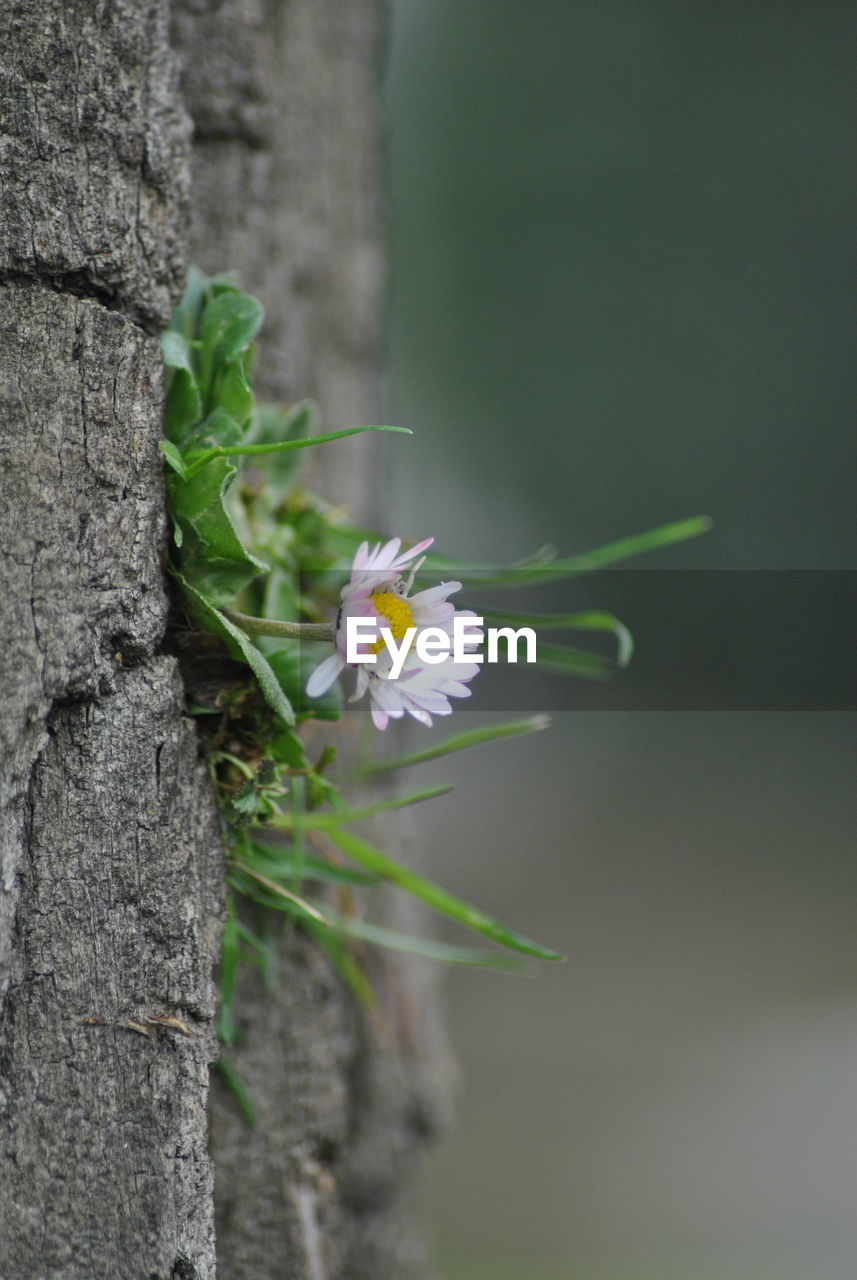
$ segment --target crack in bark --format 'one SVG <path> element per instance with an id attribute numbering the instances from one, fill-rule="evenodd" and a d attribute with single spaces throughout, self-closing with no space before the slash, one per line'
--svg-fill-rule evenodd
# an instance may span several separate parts
<path id="1" fill-rule="evenodd" d="M 77 271 L 59 275 L 37 268 L 30 271 L 1 268 L 0 273 L 0 288 L 8 286 L 43 288 L 58 294 L 91 301 L 112 312 L 117 312 L 146 333 L 157 334 L 160 330 L 151 319 L 135 313 L 133 308 L 127 309 L 125 302 L 118 290 L 112 290 L 97 283 L 85 272 Z"/>

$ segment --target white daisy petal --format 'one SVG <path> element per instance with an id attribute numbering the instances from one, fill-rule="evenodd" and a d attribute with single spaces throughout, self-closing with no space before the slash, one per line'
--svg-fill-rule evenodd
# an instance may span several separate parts
<path id="1" fill-rule="evenodd" d="M 316 698 L 322 695 L 334 682 L 345 666 L 345 661 L 337 651 L 326 658 L 311 674 L 306 686 L 306 695 L 311 698 Z"/>
<path id="2" fill-rule="evenodd" d="M 460 697 L 470 697 L 472 692 L 467 686 L 459 681 L 453 680 L 446 680 L 443 685 L 443 692 L 447 697 L 451 696 Z"/>
<path id="3" fill-rule="evenodd" d="M 349 700 L 351 702 L 357 702 L 365 693 L 369 684 L 369 679 L 365 665 L 361 664 L 357 670 L 356 686 L 354 692 Z"/>
<path id="4" fill-rule="evenodd" d="M 446 600 L 449 595 L 461 589 L 461 582 L 454 582 L 443 583 L 431 588 L 424 589 L 409 598 L 412 605 L 422 604 L 427 605 L 439 600 Z"/>
<path id="5" fill-rule="evenodd" d="M 432 727 L 432 719 L 428 712 L 422 709 L 418 704 L 409 701 L 406 705 L 408 711 L 411 716 L 428 727 Z"/>
<path id="6" fill-rule="evenodd" d="M 402 696 L 396 685 L 396 682 L 386 679 L 375 679 L 370 682 L 370 692 L 372 699 L 380 705 L 384 711 L 394 718 L 400 718 L 403 713 L 403 703 Z"/>
<path id="7" fill-rule="evenodd" d="M 415 705 L 434 714 L 449 714 L 452 709 L 448 700 L 443 694 L 437 691 L 409 691 L 402 691 L 402 698 L 408 708 Z"/>
<path id="8" fill-rule="evenodd" d="M 386 729 L 389 722 L 389 717 L 384 711 L 373 702 L 371 709 L 372 718 L 376 728 L 382 731 Z"/>
<path id="9" fill-rule="evenodd" d="M 401 543 L 401 539 L 394 538 L 376 549 L 367 566 L 373 572 L 391 567 L 395 559 Z"/>

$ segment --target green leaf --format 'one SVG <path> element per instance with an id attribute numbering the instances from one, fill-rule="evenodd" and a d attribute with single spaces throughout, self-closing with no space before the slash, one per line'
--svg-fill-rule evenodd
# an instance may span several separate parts
<path id="1" fill-rule="evenodd" d="M 557 559 L 553 548 L 545 548 L 508 566 L 479 565 L 465 562 L 431 552 L 425 558 L 424 574 L 443 577 L 460 576 L 467 588 L 498 587 L 516 587 L 532 582 L 543 584 L 578 574 L 591 572 L 634 556 L 682 542 L 707 532 L 713 525 L 708 517 L 694 517 L 671 523 L 606 545 L 597 549 L 574 556 Z M 339 527 L 330 531 L 329 543 L 346 555 L 363 540 L 377 540 L 377 535 L 358 529 Z"/>
<path id="2" fill-rule="evenodd" d="M 335 721 L 341 718 L 343 707 L 343 696 L 341 686 L 336 681 L 319 698 L 309 699 L 306 693 L 306 685 L 311 673 L 318 664 L 318 646 L 296 640 L 283 642 L 274 647 L 269 647 L 266 653 L 267 659 L 287 697 L 301 716 L 311 716 L 320 720 Z"/>
<path id="3" fill-rule="evenodd" d="M 338 973 L 360 1006 L 367 1012 L 374 1012 L 377 1007 L 377 1000 L 368 979 L 362 969 L 351 955 L 345 938 L 332 930 L 306 922 L 302 927 L 327 956 L 332 966 Z"/>
<path id="4" fill-rule="evenodd" d="M 339 827 L 330 827 L 326 833 L 347 856 L 365 869 L 407 892 L 438 912 L 508 948 L 540 959 L 558 960 L 563 958 L 559 953 L 544 947 L 510 930 L 482 911 L 458 899 L 432 882 L 401 866 L 363 839 Z"/>
<path id="5" fill-rule="evenodd" d="M 226 894 L 227 915 L 222 937 L 219 976 L 219 1004 L 215 1027 L 218 1037 L 222 1043 L 229 1045 L 235 1043 L 236 1033 L 233 1011 L 234 988 L 239 956 L 238 929 L 233 895 Z"/>
<path id="6" fill-rule="evenodd" d="M 242 437 L 250 421 L 254 406 L 254 396 L 245 374 L 243 362 L 239 357 L 227 363 L 215 377 L 212 392 L 212 404 L 234 418 Z"/>
<path id="7" fill-rule="evenodd" d="M 358 919 L 340 915 L 328 909 L 327 914 L 343 934 L 383 947 L 442 962 L 499 969 L 510 972 L 521 972 L 525 968 L 523 961 L 498 953 L 481 951 L 473 948 L 448 944 L 431 939 L 399 932 Z"/>
<path id="8" fill-rule="evenodd" d="M 184 337 L 174 330 L 167 330 L 160 336 L 166 370 L 165 387 L 164 424 L 165 434 L 176 444 L 182 444 L 202 416 L 202 402 L 189 347 Z"/>
<path id="9" fill-rule="evenodd" d="M 237 862 L 232 864 L 227 874 L 227 883 L 248 898 L 259 905 L 281 913 L 302 925 L 322 926 L 327 929 L 335 929 L 335 922 L 327 917 L 326 909 L 303 898 L 293 890 L 282 885 L 276 880 Z"/>
<path id="10" fill-rule="evenodd" d="M 341 914 L 329 906 L 309 903 L 279 884 L 271 874 L 266 859 L 259 860 L 251 867 L 244 853 L 242 862 L 236 864 L 238 869 L 254 876 L 263 891 L 252 894 L 257 900 L 312 924 L 313 934 L 319 929 L 329 931 L 332 936 L 349 936 L 378 945 L 445 962 L 514 970 L 522 968 L 520 962 L 504 956 L 440 942 L 414 935 L 408 935 Z M 322 878 L 308 873 L 307 879 Z M 548 958 L 540 948 L 538 954 L 544 958 Z"/>
<path id="11" fill-rule="evenodd" d="M 181 526 L 183 534 L 182 551 L 180 566 L 185 577 L 208 599 L 218 607 L 222 607 L 266 568 L 248 554 L 239 558 L 239 552 L 244 550 L 238 539 L 233 546 L 234 554 L 228 557 L 217 557 L 212 555 L 208 544 L 199 537 L 194 527 L 184 521 Z"/>
<path id="12" fill-rule="evenodd" d="M 193 370 L 188 343 L 182 334 L 173 329 L 167 329 L 161 334 L 160 341 L 165 366 L 170 369 L 184 369 L 192 374 Z"/>
<path id="13" fill-rule="evenodd" d="M 296 856 L 293 849 L 289 847 L 267 844 L 261 839 L 252 839 L 242 851 L 242 861 L 274 880 L 291 881 L 297 869 L 305 880 L 374 887 L 378 882 L 377 878 L 348 868 L 335 866 L 305 853 L 301 856 Z M 263 826 L 253 830 L 262 833 L 267 829 Z"/>
<path id="14" fill-rule="evenodd" d="M 183 446 L 186 461 L 192 470 L 197 470 L 201 459 L 218 456 L 219 447 L 230 447 L 239 443 L 243 438 L 244 433 L 238 421 L 221 405 L 214 407 Z"/>
<path id="15" fill-rule="evenodd" d="M 247 782 L 231 798 L 230 803 L 232 808 L 241 814 L 248 815 L 255 813 L 257 806 L 257 789 L 252 782 Z"/>
<path id="16" fill-rule="evenodd" d="M 253 297 L 230 289 L 213 298 L 204 308 L 200 326 L 201 351 L 200 356 L 200 384 L 208 404 L 214 378 L 226 365 L 241 354 L 261 327 L 264 314 L 261 303 Z"/>
<path id="17" fill-rule="evenodd" d="M 236 469 L 225 459 L 216 458 L 207 466 L 193 474 L 189 471 L 183 479 L 168 476 L 168 487 L 173 516 L 182 523 L 186 537 L 183 546 L 182 571 L 205 595 L 219 604 L 224 604 L 268 568 L 245 548 L 236 530 L 225 501 L 226 493 L 236 474 Z"/>
<path id="18" fill-rule="evenodd" d="M 188 342 L 196 336 L 199 316 L 209 282 L 208 277 L 195 266 L 189 266 L 185 288 L 181 301 L 174 309 L 172 314 L 170 328 L 178 332 Z"/>
<path id="19" fill-rule="evenodd" d="M 194 458 L 188 469 L 192 472 L 216 457 L 255 456 L 292 451 L 366 432 L 373 431 L 413 435 L 409 429 L 383 425 L 366 425 L 318 435 L 309 438 L 284 441 L 277 443 L 247 444 L 214 448 Z"/>
<path id="20" fill-rule="evenodd" d="M 317 406 L 311 401 L 301 401 L 287 411 L 278 405 L 265 403 L 256 405 L 255 423 L 251 443 L 258 444 L 267 442 L 278 443 L 303 439 L 308 436 L 318 416 Z M 283 490 L 292 480 L 300 465 L 301 457 L 292 452 L 273 454 L 265 465 L 266 484 L 273 486 L 277 490 Z"/>
<path id="21" fill-rule="evenodd" d="M 614 671 L 614 663 L 603 655 L 579 649 L 547 644 L 540 641 L 537 644 L 536 656 L 537 664 L 541 667 L 562 674 L 590 680 L 605 680 L 610 678 Z"/>
<path id="22" fill-rule="evenodd" d="M 212 506 L 222 505 L 223 497 L 237 473 L 236 468 L 225 459 L 214 459 L 210 464 L 178 482 L 172 480 L 170 490 L 171 508 L 174 514 L 193 525 L 205 516 Z"/>
<path id="23" fill-rule="evenodd" d="M 274 761 L 281 765 L 285 765 L 297 769 L 306 768 L 308 764 L 301 739 L 289 730 L 283 730 L 269 741 L 267 747 L 267 754 Z"/>
<path id="24" fill-rule="evenodd" d="M 234 1097 L 245 1122 L 251 1128 L 255 1127 L 257 1121 L 256 1112 L 247 1089 L 238 1073 L 234 1069 L 226 1056 L 222 1054 L 214 1065 Z"/>
<path id="25" fill-rule="evenodd" d="M 295 713 L 268 662 L 246 634 L 226 618 L 215 605 L 181 575 L 177 573 L 176 578 L 185 591 L 187 605 L 191 618 L 200 628 L 214 633 L 224 640 L 231 654 L 249 665 L 258 681 L 261 691 L 279 719 L 287 728 L 295 724 Z"/>
<path id="26" fill-rule="evenodd" d="M 300 601 L 295 571 L 291 568 L 287 569 L 280 564 L 274 563 L 269 574 L 265 579 L 262 602 L 259 616 L 265 619 L 285 621 L 297 621 L 300 616 Z"/>
<path id="27" fill-rule="evenodd" d="M 262 905 L 278 910 L 301 921 L 308 920 L 330 927 L 323 911 L 274 879 L 259 871 L 253 869 L 241 861 L 236 860 L 231 863 L 227 879 L 228 883 L 239 890 L 243 894 Z"/>
<path id="28" fill-rule="evenodd" d="M 539 570 L 536 575 L 539 581 L 545 582 L 573 574 L 590 572 L 653 550 L 658 550 L 699 536 L 711 530 L 712 522 L 708 517 L 694 517 L 678 521 L 635 535 L 621 539 L 591 551 L 554 561 L 547 566 L 546 570 Z"/>
<path id="29" fill-rule="evenodd" d="M 177 447 L 169 439 L 163 438 L 158 441 L 158 447 L 168 465 L 181 477 L 185 477 L 186 473 L 186 467 L 183 459 Z"/>
<path id="30" fill-rule="evenodd" d="M 483 608 L 480 612 L 486 624 L 500 623 L 504 625 L 529 626 L 536 630 L 569 629 L 610 633 L 615 636 L 617 643 L 616 665 L 622 669 L 627 666 L 633 654 L 633 639 L 629 630 L 620 620 L 610 613 L 596 610 L 555 615 L 543 615 Z"/>
<path id="31" fill-rule="evenodd" d="M 415 765 L 492 741 L 546 729 L 550 722 L 548 716 L 540 715 L 523 720 L 492 725 L 466 731 L 420 751 L 409 755 L 372 763 L 364 768 L 364 774 L 375 774 Z"/>
<path id="32" fill-rule="evenodd" d="M 374 817 L 383 813 L 406 807 L 447 794 L 454 789 L 452 785 L 438 785 L 408 795 L 388 797 L 356 810 L 340 810 L 332 812 L 309 812 L 304 815 L 302 821 L 306 829 L 326 829 L 332 826 L 341 826 Z M 284 814 L 272 821 L 275 826 L 288 829 L 292 824 L 290 815 Z"/>

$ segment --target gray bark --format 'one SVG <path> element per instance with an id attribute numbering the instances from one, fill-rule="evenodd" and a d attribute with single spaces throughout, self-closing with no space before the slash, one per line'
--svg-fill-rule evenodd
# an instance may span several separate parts
<path id="1" fill-rule="evenodd" d="M 0 315 L 2 635 L 2 847 L 0 1090 L 0 1275 L 6 1280 L 214 1276 L 213 1226 L 205 1112 L 222 880 L 217 822 L 193 727 L 184 717 L 175 663 L 157 653 L 167 615 L 161 561 L 165 530 L 160 435 L 161 359 L 156 335 L 183 274 L 189 125 L 180 107 L 164 3 L 65 4 L 64 0 L 29 0 L 2 8 L 3 112 Z M 174 1018 L 173 1027 L 146 1018 Z"/>
<path id="2" fill-rule="evenodd" d="M 193 258 L 207 270 L 238 269 L 243 285 L 265 299 L 268 315 L 258 363 L 261 395 L 286 400 L 314 394 L 331 428 L 372 420 L 376 406 L 375 360 L 381 275 L 375 106 L 380 24 L 374 0 L 184 0 L 174 17 L 174 39 L 185 68 L 184 96 L 196 127 L 193 149 L 167 30 L 167 0 L 18 0 L 0 11 L 3 57 L 0 241 L 0 552 L 3 562 L 0 885 L 0 1276 L 5 1280 L 141 1277 L 174 1280 L 214 1276 L 212 1177 L 205 1109 L 222 893 L 222 855 L 210 789 L 173 660 L 159 652 L 167 614 L 161 565 L 165 528 L 160 458 L 160 357 L 156 337 L 184 275 L 187 192 L 193 175 Z M 248 1131 L 227 1094 L 215 1088 L 211 1144 L 217 1167 L 218 1256 L 221 1276 L 310 1280 L 421 1280 L 426 1270 L 408 1212 L 409 1175 L 442 1108 L 432 990 L 418 969 L 373 962 L 382 1018 L 369 1026 L 316 950 L 298 935 L 282 946 L 280 993 L 272 1000 L 248 972 L 238 995 L 245 1036 L 236 1059 L 260 1113 L 259 1128 Z M 364 517 L 369 507 L 375 450 L 365 439 L 314 460 L 313 480 Z"/>

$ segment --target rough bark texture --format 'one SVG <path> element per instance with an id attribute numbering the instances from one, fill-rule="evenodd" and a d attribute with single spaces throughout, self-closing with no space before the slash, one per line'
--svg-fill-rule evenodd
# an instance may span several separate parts
<path id="1" fill-rule="evenodd" d="M 377 0 L 184 0 L 176 22 L 177 44 L 185 59 L 185 95 L 194 121 L 192 257 L 206 270 L 237 269 L 243 286 L 262 297 L 267 311 L 256 366 L 259 394 L 288 403 L 309 394 L 320 403 L 326 430 L 378 420 L 379 306 L 383 283 L 379 106 L 384 14 Z M 229 1280 L 424 1280 L 427 1265 L 409 1213 L 414 1168 L 442 1114 L 444 1055 L 434 1016 L 431 976 L 398 958 L 378 959 L 372 975 L 382 1003 L 378 1025 L 367 1024 L 318 951 L 298 936 L 282 949 L 278 997 L 264 993 L 255 970 L 246 971 L 237 1001 L 244 1037 L 234 1060 L 259 1109 L 259 1126 L 249 1132 L 222 1086 L 213 1087 L 212 1146 L 216 1169 L 218 1261 Z M 312 454 L 304 477 L 333 501 L 349 503 L 355 518 L 375 522 L 376 474 L 391 438 L 361 437 Z M 391 824 L 386 846 L 402 855 L 402 824 Z"/>
<path id="2" fill-rule="evenodd" d="M 162 567 L 165 527 L 160 457 L 160 355 L 156 338 L 186 270 L 185 213 L 190 174 L 193 180 L 192 258 L 208 270 L 238 269 L 244 287 L 263 296 L 268 316 L 259 354 L 259 392 L 284 401 L 314 395 L 330 429 L 373 420 L 380 287 L 377 120 L 380 14 L 375 0 L 181 0 L 171 18 L 184 84 L 168 43 L 168 0 L 16 0 L 0 8 L 2 70 L 0 257 L 0 554 L 2 558 L 0 918 L 0 1277 L 4 1280 L 200 1280 L 214 1276 L 214 1211 L 206 1113 L 222 871 L 216 812 L 173 660 L 159 653 L 166 617 Z M 259 1110 L 259 1126 L 249 1131 L 223 1088 L 214 1089 L 211 1146 L 215 1160 L 219 1274 L 228 1280 L 424 1280 L 426 1269 L 407 1206 L 411 1172 L 441 1109 L 432 989 L 418 967 L 375 962 L 381 1017 L 369 1024 L 316 950 L 298 935 L 282 945 L 278 997 L 263 992 L 250 969 L 237 993 L 244 1034 L 235 1062 Z M 366 519 L 380 444 L 364 437 L 311 460 L 311 480 Z"/>
<path id="3" fill-rule="evenodd" d="M 189 129 L 179 105 L 165 3 L 21 0 L 0 10 L 3 68 L 0 329 L 0 555 L 2 559 L 2 645 L 0 943 L 0 1275 L 4 1280 L 210 1277 L 215 1273 L 205 1110 L 222 878 L 215 813 L 172 660 L 156 655 L 166 617 L 161 564 L 164 524 L 160 431 L 160 355 L 156 336 L 182 272 Z M 174 1017 L 191 1035 L 144 1022 L 160 1015 Z"/>

